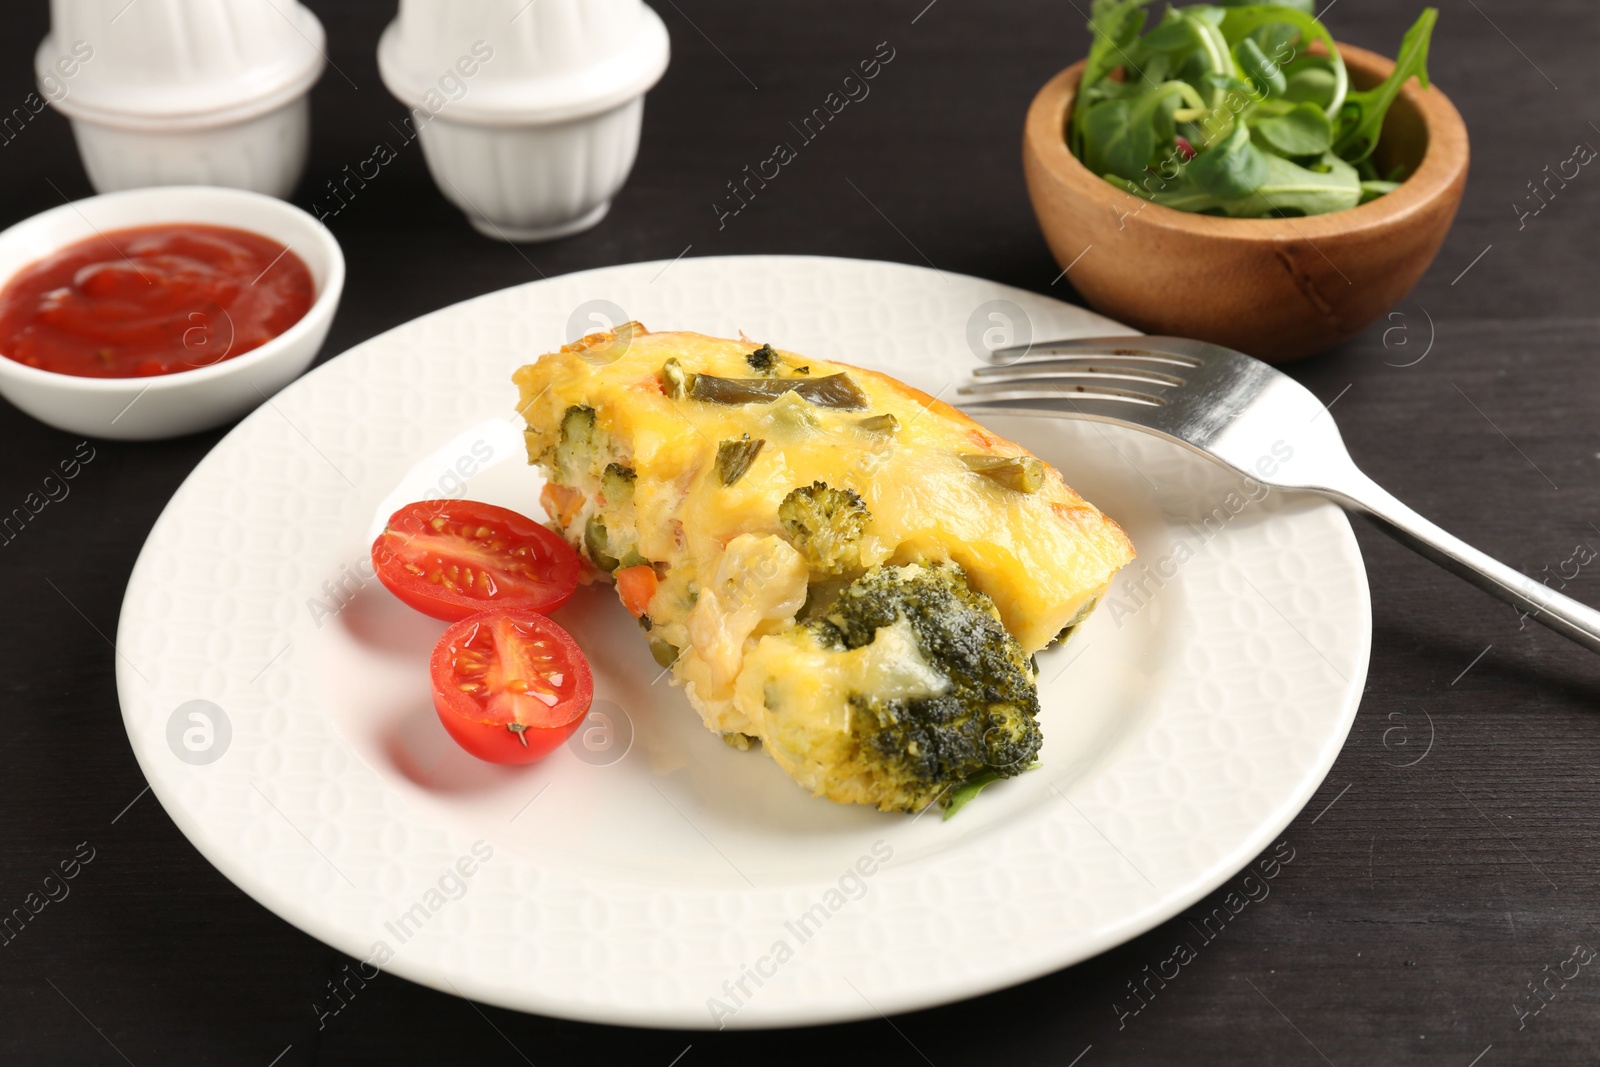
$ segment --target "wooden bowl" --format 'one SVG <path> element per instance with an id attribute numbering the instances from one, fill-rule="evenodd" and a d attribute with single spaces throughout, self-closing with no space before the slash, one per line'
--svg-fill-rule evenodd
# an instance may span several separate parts
<path id="1" fill-rule="evenodd" d="M 1098 311 L 1145 332 L 1185 336 L 1220 343 L 1271 362 L 1286 362 L 1322 351 L 1354 335 L 1402 300 L 1432 262 L 1453 220 L 1464 190 L 1469 160 L 1467 133 L 1459 113 L 1442 92 L 1408 83 L 1388 112 L 1375 157 L 1380 174 L 1403 162 L 1411 175 L 1393 192 L 1352 209 L 1303 218 L 1239 219 L 1193 214 L 1152 204 L 1117 188 L 1085 168 L 1066 146 L 1065 132 L 1083 62 L 1060 72 L 1038 92 L 1027 113 L 1024 135 L 1024 170 L 1034 210 L 1053 255 L 1079 293 Z M 1360 48 L 1339 45 L 1353 88 L 1374 86 L 1392 71 L 1393 61 Z"/>

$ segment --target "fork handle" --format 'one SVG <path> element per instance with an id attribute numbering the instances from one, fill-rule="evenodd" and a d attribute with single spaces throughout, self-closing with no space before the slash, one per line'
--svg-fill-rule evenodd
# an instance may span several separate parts
<path id="1" fill-rule="evenodd" d="M 1600 652 L 1600 612 L 1549 588 L 1476 549 L 1415 512 L 1360 471 L 1347 490 L 1330 492 L 1342 505 L 1370 516 L 1381 529 L 1416 551 L 1525 613 L 1524 618 L 1531 618 L 1594 652 Z"/>

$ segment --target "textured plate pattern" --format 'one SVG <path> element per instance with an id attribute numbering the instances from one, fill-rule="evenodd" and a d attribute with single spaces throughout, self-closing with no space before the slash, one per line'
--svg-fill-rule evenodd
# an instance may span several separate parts
<path id="1" fill-rule="evenodd" d="M 225 438 L 174 496 L 135 566 L 119 626 L 119 687 L 126 729 L 157 796 L 189 839 L 232 880 L 276 913 L 344 952 L 433 987 L 509 1007 L 604 1022 L 689 1027 L 817 1023 L 912 1009 L 1001 987 L 1078 961 L 1152 927 L 1213 889 L 1271 841 L 1314 792 L 1348 734 L 1365 676 L 1371 635 L 1367 581 L 1349 524 L 1332 505 L 1277 496 L 1256 500 L 1231 476 L 1174 446 L 1115 428 L 1022 419 L 993 424 L 1062 466 L 1070 483 L 1125 524 L 1141 553 L 1095 618 L 1066 648 L 1040 657 L 1047 743 L 1043 769 L 995 788 L 950 823 L 842 809 L 801 796 L 758 755 L 733 753 L 700 729 L 677 692 L 656 684 L 630 621 L 595 596 L 562 610 L 595 657 L 599 693 L 625 708 L 639 734 L 626 758 L 602 768 L 563 752 L 521 774 L 455 764 L 428 712 L 424 653 L 438 630 L 394 611 L 380 592 L 337 598 L 393 502 L 461 486 L 451 464 L 477 444 L 469 491 L 536 512 L 537 481 L 515 455 L 510 370 L 564 341 L 576 308 L 605 299 L 653 327 L 750 336 L 807 354 L 880 367 L 938 396 L 976 365 L 966 339 L 974 309 L 999 299 L 1024 310 L 1035 338 L 1121 331 L 1081 309 L 979 280 L 886 263 L 750 256 L 612 267 L 506 290 L 437 312 L 362 344 L 285 389 Z M 168 733 L 176 708 L 198 698 L 222 708 L 232 732 L 222 757 L 200 766 L 178 758 Z"/>

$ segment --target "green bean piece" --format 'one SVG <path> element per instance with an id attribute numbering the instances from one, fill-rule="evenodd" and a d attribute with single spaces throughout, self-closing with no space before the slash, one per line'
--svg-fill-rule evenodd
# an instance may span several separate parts
<path id="1" fill-rule="evenodd" d="M 752 439 L 745 434 L 742 438 L 724 441 L 719 444 L 716 462 L 716 469 L 724 486 L 732 486 L 747 472 L 765 445 L 765 439 Z"/>
<path id="2" fill-rule="evenodd" d="M 968 469 L 984 476 L 1006 488 L 1025 493 L 1036 493 L 1045 482 L 1045 466 L 1041 460 L 1030 456 L 1005 457 L 969 454 L 960 456 Z"/>
<path id="3" fill-rule="evenodd" d="M 688 393 L 695 376 L 684 371 L 678 361 L 674 358 L 667 360 L 663 367 L 662 380 L 667 395 L 673 399 L 683 399 Z"/>
<path id="4" fill-rule="evenodd" d="M 887 413 L 861 419 L 856 425 L 858 429 L 868 433 L 893 435 L 899 432 L 899 420 L 892 414 Z"/>
<path id="5" fill-rule="evenodd" d="M 663 380 L 674 399 L 683 396 L 706 402 L 733 405 L 768 403 L 790 391 L 816 406 L 840 409 L 859 409 L 867 407 L 867 397 L 849 375 L 842 372 L 818 378 L 763 378 L 739 379 L 684 372 L 672 359 L 663 370 Z"/>

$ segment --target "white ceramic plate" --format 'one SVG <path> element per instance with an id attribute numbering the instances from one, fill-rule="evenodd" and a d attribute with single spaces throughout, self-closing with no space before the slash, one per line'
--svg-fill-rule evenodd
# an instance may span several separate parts
<path id="1" fill-rule="evenodd" d="M 449 307 L 366 342 L 288 387 L 225 438 L 179 490 L 153 530 L 129 583 L 119 628 L 119 687 L 126 729 L 157 797 L 200 852 L 260 903 L 339 950 L 431 987 L 522 1010 L 609 1023 L 681 1027 L 803 1025 L 902 1011 L 979 994 L 1067 966 L 1148 930 L 1211 891 L 1271 843 L 1319 786 L 1351 727 L 1368 663 L 1371 616 L 1366 576 L 1346 517 L 1330 504 L 1280 495 L 1252 501 L 1237 480 L 1195 455 L 1128 430 L 1031 418 L 991 422 L 1059 466 L 1071 484 L 1122 523 L 1142 555 L 1068 648 L 1041 655 L 1043 768 L 992 788 L 949 823 L 839 806 L 807 796 L 758 751 L 737 753 L 707 731 L 654 665 L 634 625 L 605 586 L 583 591 L 558 614 L 592 656 L 600 712 L 573 744 L 529 769 L 481 765 L 452 744 L 432 713 L 425 660 L 443 625 L 409 612 L 359 569 L 390 510 L 417 497 L 460 493 L 541 514 L 512 413 L 511 370 L 569 339 L 569 330 L 605 300 L 653 328 L 748 336 L 807 354 L 877 367 L 946 397 L 977 361 L 966 338 L 1021 312 L 1036 338 L 1125 331 L 1087 311 L 995 283 L 895 264 L 816 258 L 740 257 L 626 265 L 542 281 Z"/>

